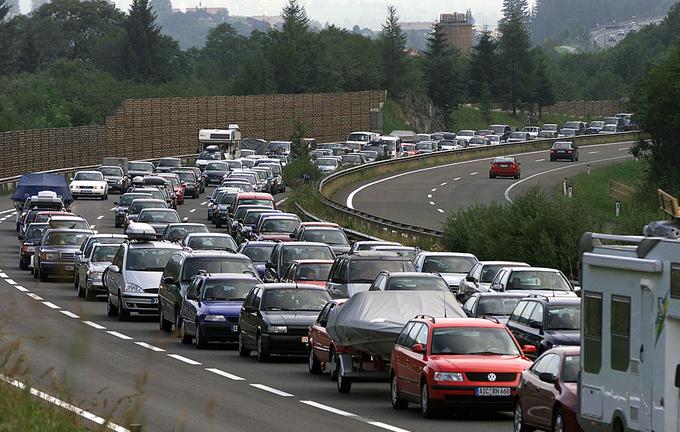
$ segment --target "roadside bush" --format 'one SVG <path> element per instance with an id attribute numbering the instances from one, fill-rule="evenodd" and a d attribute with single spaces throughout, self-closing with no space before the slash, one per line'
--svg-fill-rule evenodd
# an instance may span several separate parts
<path id="1" fill-rule="evenodd" d="M 300 159 L 297 159 L 287 164 L 283 171 L 283 179 L 287 186 L 294 186 L 305 182 L 305 173 L 309 174 L 308 183 L 314 183 L 321 178 L 321 174 L 317 167 L 307 158 Z"/>
<path id="2" fill-rule="evenodd" d="M 517 197 L 512 204 L 507 205 L 495 203 L 474 206 L 452 214 L 445 223 L 444 244 L 446 249 L 452 251 L 463 251 L 474 253 L 480 260 L 500 260 L 523 261 L 535 266 L 555 267 L 572 276 L 578 275 L 578 250 L 579 242 L 584 232 L 600 230 L 600 222 L 593 218 L 585 205 L 579 201 L 560 198 L 552 200 L 539 189 L 534 188 Z"/>

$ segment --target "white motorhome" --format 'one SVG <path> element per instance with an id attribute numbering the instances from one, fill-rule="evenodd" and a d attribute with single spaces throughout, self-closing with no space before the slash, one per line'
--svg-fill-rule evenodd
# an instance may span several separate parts
<path id="1" fill-rule="evenodd" d="M 350 149 L 351 151 L 356 152 L 360 151 L 364 145 L 379 137 L 379 133 L 367 132 L 353 132 L 349 134 L 345 143 L 346 147 Z"/>
<path id="2" fill-rule="evenodd" d="M 226 156 L 230 159 L 234 159 L 240 157 L 240 152 L 241 132 L 238 125 L 234 124 L 230 124 L 227 129 L 203 129 L 199 130 L 198 138 L 199 144 L 198 152 L 200 152 L 207 149 L 207 147 L 217 145 Z"/>
<path id="3" fill-rule="evenodd" d="M 680 240 L 662 237 L 641 237 L 586 234 L 582 241 L 581 269 L 582 285 L 582 349 L 579 388 L 579 422 L 586 432 L 614 431 L 680 432 L 679 392 L 680 380 Z"/>

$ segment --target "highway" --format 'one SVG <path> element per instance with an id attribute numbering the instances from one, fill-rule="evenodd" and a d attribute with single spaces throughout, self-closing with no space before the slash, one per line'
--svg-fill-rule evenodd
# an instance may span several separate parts
<path id="1" fill-rule="evenodd" d="M 538 185 L 549 193 L 554 193 L 564 179 L 587 171 L 588 163 L 593 170 L 601 166 L 618 162 L 632 157 L 629 152 L 630 143 L 613 143 L 580 148 L 579 162 L 566 161 L 550 162 L 548 151 L 544 151 L 515 155 L 521 164 L 522 176 L 521 180 L 488 177 L 488 168 L 492 158 L 452 164 L 381 177 L 365 181 L 339 191 L 332 197 L 334 201 L 363 212 L 398 222 L 436 230 L 440 230 L 451 211 L 462 209 L 478 203 L 505 202 L 525 190 Z"/>
<path id="2" fill-rule="evenodd" d="M 160 332 L 156 320 L 135 318 L 130 322 L 120 322 L 106 315 L 106 301 L 88 302 L 77 297 L 71 281 L 38 282 L 27 272 L 18 270 L 18 247 L 11 201 L 6 195 L 0 201 L 0 288 L 2 293 L 0 331 L 3 353 L 10 342 L 18 341 L 12 359 L 21 361 L 15 378 L 51 395 L 66 401 L 97 416 L 110 420 L 112 429 L 125 432 L 133 424 L 143 424 L 143 431 L 232 431 L 255 430 L 284 431 L 416 431 L 425 428 L 429 431 L 447 431 L 458 428 L 468 431 L 508 431 L 512 429 L 511 414 L 469 411 L 444 413 L 441 419 L 424 421 L 415 407 L 403 412 L 392 410 L 387 383 L 355 384 L 350 395 L 340 395 L 327 376 L 308 375 L 306 360 L 276 360 L 262 365 L 254 357 L 241 359 L 233 347 L 216 347 L 200 351 L 192 345 L 182 345 L 177 337 Z M 77 200 L 73 211 L 83 216 L 100 232 L 121 232 L 114 225 L 112 207 L 118 195 L 110 195 L 108 201 Z M 195 222 L 204 222 L 205 214 L 205 195 L 197 200 L 187 199 L 186 204 L 179 207 L 179 214 Z"/>

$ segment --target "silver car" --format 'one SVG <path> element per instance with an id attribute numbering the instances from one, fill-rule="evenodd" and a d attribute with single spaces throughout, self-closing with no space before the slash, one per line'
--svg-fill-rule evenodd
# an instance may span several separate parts
<path id="1" fill-rule="evenodd" d="M 81 283 L 81 281 L 86 279 L 89 264 L 94 246 L 101 243 L 105 243 L 111 245 L 115 244 L 119 245 L 127 240 L 127 236 L 123 234 L 94 234 L 87 239 L 75 253 L 74 284 L 75 289 L 79 297 L 85 297 L 85 283 Z"/>
<path id="2" fill-rule="evenodd" d="M 461 283 L 478 260 L 474 255 L 467 253 L 441 252 L 424 252 L 418 254 L 414 260 L 415 266 L 418 272 L 433 273 L 439 273 L 448 283 L 449 287 L 453 293 L 457 292 Z"/>
<path id="3" fill-rule="evenodd" d="M 96 243 L 90 250 L 91 252 L 86 261 L 79 266 L 78 288 L 78 292 L 83 292 L 83 296 L 89 301 L 95 300 L 97 296 L 106 294 L 102 282 L 102 276 L 104 272 L 112 262 L 115 255 L 120 247 L 120 244 L 116 244 Z"/>

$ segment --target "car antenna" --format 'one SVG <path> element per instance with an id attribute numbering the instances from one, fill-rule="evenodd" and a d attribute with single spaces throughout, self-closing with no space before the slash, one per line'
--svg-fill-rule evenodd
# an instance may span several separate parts
<path id="1" fill-rule="evenodd" d="M 446 299 L 446 291 L 443 290 L 442 293 L 442 297 L 444 309 L 444 318 L 447 318 L 447 314 Z"/>

